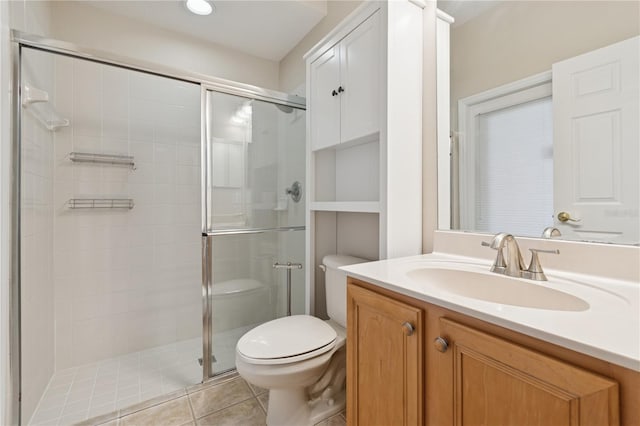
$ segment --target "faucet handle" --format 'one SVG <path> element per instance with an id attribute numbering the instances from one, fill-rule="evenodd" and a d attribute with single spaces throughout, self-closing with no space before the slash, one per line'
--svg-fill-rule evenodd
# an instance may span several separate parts
<path id="1" fill-rule="evenodd" d="M 533 249 L 529 249 L 531 253 L 531 259 L 530 264 L 526 272 L 529 278 L 537 280 L 546 281 L 547 279 L 544 273 L 540 263 L 538 253 L 558 254 L 561 252 L 557 249 L 553 250 Z"/>
<path id="2" fill-rule="evenodd" d="M 495 271 L 501 272 L 506 268 L 506 264 L 503 256 L 503 252 L 501 248 L 494 247 L 491 243 L 482 240 L 481 244 L 482 246 L 489 247 L 497 251 L 497 255 L 495 260 L 491 268 L 491 272 L 497 272 Z"/>
<path id="3" fill-rule="evenodd" d="M 550 250 L 543 249 L 539 249 L 531 248 L 528 250 L 532 252 L 532 254 L 539 253 L 558 254 L 560 253 L 559 249 L 548 249 Z"/>

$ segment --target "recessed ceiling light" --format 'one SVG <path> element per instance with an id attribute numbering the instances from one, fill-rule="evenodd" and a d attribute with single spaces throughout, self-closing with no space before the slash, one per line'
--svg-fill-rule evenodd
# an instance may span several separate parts
<path id="1" fill-rule="evenodd" d="M 207 15 L 211 14 L 213 10 L 213 6 L 208 1 L 204 0 L 187 0 L 186 3 L 187 8 L 193 13 L 199 15 Z"/>

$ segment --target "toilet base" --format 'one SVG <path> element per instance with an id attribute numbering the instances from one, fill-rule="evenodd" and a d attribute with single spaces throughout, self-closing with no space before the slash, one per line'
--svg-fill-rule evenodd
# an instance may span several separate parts
<path id="1" fill-rule="evenodd" d="M 272 389 L 269 392 L 269 406 L 267 412 L 267 426 L 312 426 L 342 411 L 345 407 L 346 399 L 346 395 L 343 389 L 329 401 L 321 399 L 312 402 L 308 401 L 307 388 Z"/>
<path id="2" fill-rule="evenodd" d="M 335 395 L 331 401 L 326 401 L 320 400 L 314 403 L 314 407 L 312 408 L 310 425 L 314 425 L 339 413 L 345 409 L 346 405 L 346 392 L 344 389 Z"/>

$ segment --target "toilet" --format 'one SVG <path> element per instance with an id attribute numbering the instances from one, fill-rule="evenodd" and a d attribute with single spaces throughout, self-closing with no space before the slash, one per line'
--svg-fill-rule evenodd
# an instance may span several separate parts
<path id="1" fill-rule="evenodd" d="M 322 266 L 325 272 L 327 311 L 330 319 L 326 321 L 309 315 L 297 315 L 279 318 L 259 325 L 242 336 L 236 345 L 236 367 L 239 374 L 249 383 L 269 390 L 269 404 L 267 412 L 267 426 L 290 426 L 313 425 L 343 410 L 345 406 L 346 346 L 346 274 L 338 269 L 339 267 L 369 261 L 358 257 L 339 255 L 328 255 L 323 258 Z"/>

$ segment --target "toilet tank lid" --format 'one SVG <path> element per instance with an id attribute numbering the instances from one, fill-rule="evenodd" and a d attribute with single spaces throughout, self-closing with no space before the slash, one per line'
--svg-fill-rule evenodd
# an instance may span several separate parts
<path id="1" fill-rule="evenodd" d="M 322 264 L 326 266 L 327 268 L 336 269 L 343 266 L 361 263 L 370 262 L 370 260 L 352 256 L 346 255 L 327 255 L 323 257 Z"/>

